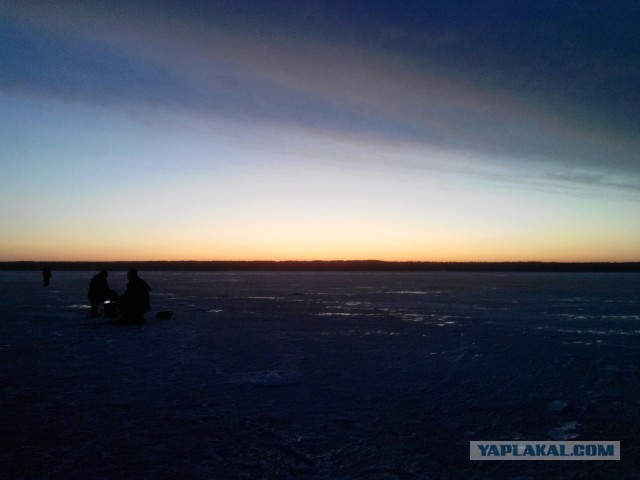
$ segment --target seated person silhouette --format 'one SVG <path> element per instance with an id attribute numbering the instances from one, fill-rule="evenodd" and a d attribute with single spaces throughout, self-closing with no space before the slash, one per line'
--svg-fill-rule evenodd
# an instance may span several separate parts
<path id="1" fill-rule="evenodd" d="M 147 283 L 139 277 L 136 270 L 129 270 L 127 274 L 128 281 L 126 290 L 123 295 L 118 298 L 118 307 L 122 316 L 123 321 L 129 323 L 140 323 L 144 322 L 144 313 L 150 312 L 150 304 L 149 293 L 151 289 Z"/>
<path id="2" fill-rule="evenodd" d="M 88 292 L 88 296 L 91 306 L 91 307 L 87 316 L 94 317 L 100 316 L 99 306 L 106 302 L 115 302 L 118 296 L 116 292 L 110 288 L 107 281 L 108 271 L 104 270 L 93 276 L 90 282 Z M 115 316 L 116 313 L 114 309 L 105 309 L 105 315 L 111 317 Z"/>

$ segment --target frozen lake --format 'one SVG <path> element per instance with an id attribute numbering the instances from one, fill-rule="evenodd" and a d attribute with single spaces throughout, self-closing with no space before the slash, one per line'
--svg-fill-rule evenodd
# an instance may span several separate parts
<path id="1" fill-rule="evenodd" d="M 497 273 L 139 272 L 152 288 L 152 310 L 145 325 L 123 326 L 87 318 L 87 287 L 93 272 L 54 272 L 50 287 L 42 287 L 40 272 L 0 272 L 0 384 L 3 404 L 0 413 L 0 477 L 14 479 L 209 478 L 324 479 L 455 479 L 640 478 L 640 446 L 636 443 L 640 419 L 640 273 Z M 469 462 L 470 440 L 562 440 L 620 440 L 621 462 Z M 111 272 L 110 286 L 122 294 L 126 283 L 125 272 Z M 162 309 L 175 312 L 170 320 L 156 320 L 153 315 Z"/>

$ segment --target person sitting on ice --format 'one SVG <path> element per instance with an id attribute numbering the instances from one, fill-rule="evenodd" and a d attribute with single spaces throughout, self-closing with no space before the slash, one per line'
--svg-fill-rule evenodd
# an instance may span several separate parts
<path id="1" fill-rule="evenodd" d="M 99 306 L 108 301 L 112 302 L 116 300 L 118 296 L 116 292 L 110 288 L 107 281 L 108 271 L 104 270 L 93 276 L 90 282 L 88 292 L 88 296 L 91 306 L 88 316 L 95 317 L 100 315 Z"/>
<path id="2" fill-rule="evenodd" d="M 151 289 L 147 283 L 139 277 L 137 271 L 133 269 L 128 271 L 127 276 L 128 281 L 126 290 L 122 296 L 118 299 L 118 307 L 122 316 L 122 320 L 126 322 L 137 323 L 144 322 L 144 313 L 150 312 L 150 304 L 149 293 Z"/>

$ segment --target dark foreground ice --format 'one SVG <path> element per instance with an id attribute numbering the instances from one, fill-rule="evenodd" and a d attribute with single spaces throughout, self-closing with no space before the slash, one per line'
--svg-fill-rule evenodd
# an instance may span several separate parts
<path id="1" fill-rule="evenodd" d="M 152 287 L 152 310 L 145 325 L 122 326 L 87 318 L 86 289 L 93 272 L 55 272 L 50 287 L 42 287 L 39 272 L 0 272 L 0 478 L 15 479 L 506 479 L 640 479 L 640 274 L 450 273 L 238 273 L 140 272 Z M 621 461 L 471 462 L 468 457 L 470 440 L 564 440 L 620 440 Z M 110 285 L 122 293 L 126 280 L 123 272 L 112 272 Z M 172 309 L 172 319 L 154 320 L 154 313 Z"/>

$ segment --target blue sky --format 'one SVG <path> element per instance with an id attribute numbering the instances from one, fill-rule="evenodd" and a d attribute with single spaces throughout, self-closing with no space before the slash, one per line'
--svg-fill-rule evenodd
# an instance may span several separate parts
<path id="1" fill-rule="evenodd" d="M 640 197 L 640 32 L 640 8 L 627 1 L 593 5 L 582 2 L 322 2 L 318 1 L 236 2 L 19 2 L 3 5 L 0 20 L 0 200 L 0 260 L 257 259 L 509 260 L 630 261 L 640 258 L 640 224 L 637 213 Z"/>

